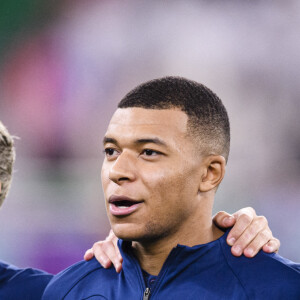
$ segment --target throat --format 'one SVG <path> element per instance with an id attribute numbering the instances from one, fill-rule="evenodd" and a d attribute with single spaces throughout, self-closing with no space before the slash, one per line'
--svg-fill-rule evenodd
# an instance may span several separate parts
<path id="1" fill-rule="evenodd" d="M 174 237 L 168 236 L 162 239 L 156 241 L 152 241 L 148 243 L 142 242 L 132 242 L 133 251 L 135 255 L 139 262 L 141 268 L 149 274 L 157 276 L 161 270 L 167 258 L 173 249 L 179 244 L 191 247 L 197 245 L 201 244 L 205 244 L 215 240 L 221 237 L 225 233 L 222 231 L 212 224 L 211 223 L 210 229 L 206 230 L 206 234 L 201 236 L 195 232 L 190 232 L 191 238 L 187 236 L 184 238 L 179 238 L 178 235 Z"/>
<path id="2" fill-rule="evenodd" d="M 169 249 L 165 248 L 155 247 L 156 246 L 152 244 L 150 248 L 149 245 L 145 246 L 145 245 L 138 242 L 133 242 L 132 245 L 134 254 L 139 262 L 141 269 L 150 274 L 156 276 L 158 275 L 164 263 L 172 249 L 168 248 Z"/>

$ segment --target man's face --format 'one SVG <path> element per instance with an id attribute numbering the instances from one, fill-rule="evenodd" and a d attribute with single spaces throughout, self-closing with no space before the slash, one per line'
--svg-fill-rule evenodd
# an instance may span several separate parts
<path id="1" fill-rule="evenodd" d="M 196 153 L 194 141 L 187 134 L 187 125 L 188 117 L 183 111 L 170 109 L 160 110 L 136 108 L 117 109 L 112 118 L 104 139 L 104 146 L 106 154 L 102 168 L 102 180 L 108 216 L 113 230 L 118 237 L 125 239 L 140 241 L 145 239 L 154 240 L 164 236 L 177 233 L 184 226 L 188 226 L 199 204 L 197 200 L 199 185 L 199 167 L 202 159 Z"/>

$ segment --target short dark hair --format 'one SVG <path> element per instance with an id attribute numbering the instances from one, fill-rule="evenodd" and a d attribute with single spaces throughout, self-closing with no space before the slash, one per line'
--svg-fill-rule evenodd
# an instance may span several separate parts
<path id="1" fill-rule="evenodd" d="M 207 154 L 223 155 L 227 161 L 229 153 L 230 143 L 230 125 L 227 112 L 222 102 L 216 94 L 202 84 L 180 77 L 174 77 L 171 76 L 157 79 L 146 82 L 138 86 L 128 93 L 118 104 L 118 108 L 123 108 L 138 107 L 148 109 L 179 109 L 187 114 L 188 118 L 188 133 L 191 133 L 200 139 L 201 143 L 201 152 Z"/>

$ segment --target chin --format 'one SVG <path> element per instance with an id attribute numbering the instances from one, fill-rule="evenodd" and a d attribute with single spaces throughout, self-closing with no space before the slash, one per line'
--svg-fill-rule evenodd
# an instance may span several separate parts
<path id="1" fill-rule="evenodd" d="M 143 237 L 143 233 L 138 229 L 136 224 L 112 224 L 111 226 L 114 233 L 117 237 L 123 240 L 130 241 L 135 241 L 139 240 Z"/>

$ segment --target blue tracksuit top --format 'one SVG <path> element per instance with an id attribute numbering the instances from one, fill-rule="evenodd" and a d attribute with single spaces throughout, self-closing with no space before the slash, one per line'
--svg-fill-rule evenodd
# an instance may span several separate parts
<path id="1" fill-rule="evenodd" d="M 143 278 L 140 266 L 132 253 L 130 242 L 119 241 L 119 247 L 124 260 L 122 273 L 117 274 L 113 268 L 103 269 L 95 259 L 88 262 L 79 262 L 53 277 L 46 288 L 42 300 L 49 300 L 63 299 L 70 300 L 87 299 L 91 300 L 98 299 L 138 300 L 147 299 L 177 300 L 214 299 L 290 299 L 300 299 L 300 265 L 283 258 L 276 254 L 267 254 L 261 251 L 256 257 L 249 259 L 244 256 L 238 257 L 233 257 L 226 242 L 227 231 L 220 239 L 207 244 L 190 247 L 179 245 L 172 250 L 164 264 L 152 289 L 149 297 Z"/>
<path id="2" fill-rule="evenodd" d="M 0 300 L 40 300 L 43 294 L 45 288 L 53 276 L 53 275 L 36 269 L 28 268 L 21 269 L 11 265 L 9 265 L 4 262 L 0 261 Z"/>

